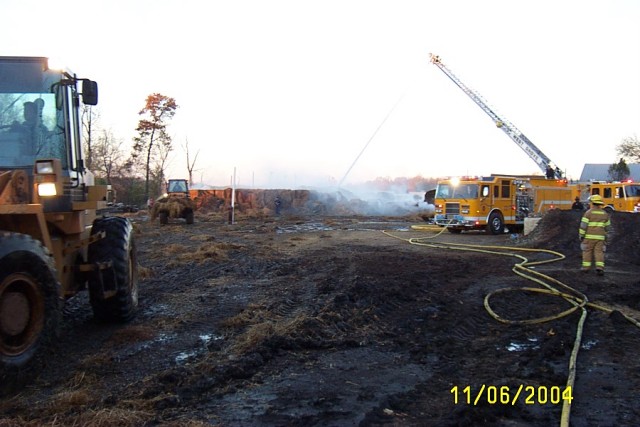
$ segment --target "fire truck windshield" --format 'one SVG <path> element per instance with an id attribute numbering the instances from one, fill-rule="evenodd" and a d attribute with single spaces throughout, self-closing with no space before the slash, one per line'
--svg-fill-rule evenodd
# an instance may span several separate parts
<path id="1" fill-rule="evenodd" d="M 628 197 L 640 197 L 640 185 L 630 185 L 625 187 L 626 195 Z"/>
<path id="2" fill-rule="evenodd" d="M 436 193 L 435 197 L 445 199 L 474 199 L 478 197 L 478 184 L 462 184 L 454 185 L 447 183 L 439 183 L 437 187 Z"/>

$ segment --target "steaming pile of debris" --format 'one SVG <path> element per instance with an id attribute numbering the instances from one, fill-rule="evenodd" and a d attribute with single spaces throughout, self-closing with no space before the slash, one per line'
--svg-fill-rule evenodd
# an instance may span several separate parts
<path id="1" fill-rule="evenodd" d="M 303 215 L 379 215 L 400 216 L 412 214 L 424 214 L 430 211 L 433 206 L 424 202 L 424 194 L 383 192 L 377 191 L 355 193 L 346 189 L 323 190 L 312 190 L 302 189 L 298 190 L 278 189 L 235 189 L 235 209 L 242 213 L 256 212 L 271 216 L 276 210 L 276 206 L 279 202 L 279 211 L 284 214 Z M 191 197 L 196 205 L 196 210 L 208 212 L 226 212 L 231 208 L 232 198 L 232 188 L 221 189 L 191 190 Z"/>

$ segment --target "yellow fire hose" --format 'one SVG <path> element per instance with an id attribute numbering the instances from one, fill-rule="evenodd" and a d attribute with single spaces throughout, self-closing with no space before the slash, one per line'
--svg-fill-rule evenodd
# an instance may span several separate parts
<path id="1" fill-rule="evenodd" d="M 550 276 L 528 268 L 537 265 L 559 261 L 566 257 L 562 254 L 551 250 L 513 247 L 436 242 L 432 240 L 448 228 L 431 225 L 423 224 L 411 226 L 412 230 L 423 231 L 439 231 L 431 237 L 406 238 L 395 235 L 386 230 L 382 232 L 391 237 L 405 241 L 413 245 L 443 249 L 477 252 L 519 258 L 520 262 L 516 263 L 512 269 L 514 273 L 526 279 L 537 283 L 545 288 L 517 287 L 502 288 L 491 292 L 484 297 L 484 306 L 488 313 L 498 321 L 507 324 L 533 324 L 546 322 L 567 316 L 580 309 L 581 313 L 569 362 L 569 374 L 566 385 L 573 391 L 576 373 L 577 357 L 581 342 L 584 324 L 587 316 L 586 306 L 603 311 L 608 314 L 615 310 L 589 302 L 586 295 Z M 490 300 L 493 295 L 514 291 L 520 292 L 525 291 L 551 295 L 562 297 L 573 306 L 568 309 L 556 314 L 535 319 L 511 320 L 501 317 L 490 307 Z M 560 427 L 569 427 L 571 403 L 568 399 L 563 402 Z M 523 252 L 544 253 L 554 256 L 554 258 L 537 261 L 530 261 L 525 257 L 519 254 Z M 640 329 L 640 322 L 624 313 L 620 313 L 631 323 Z M 562 288 L 564 292 L 557 289 Z"/>

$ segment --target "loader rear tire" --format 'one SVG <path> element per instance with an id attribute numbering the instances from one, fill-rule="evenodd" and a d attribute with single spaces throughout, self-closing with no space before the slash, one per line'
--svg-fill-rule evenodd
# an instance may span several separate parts
<path id="1" fill-rule="evenodd" d="M 106 217 L 94 221 L 91 234 L 95 234 L 102 231 L 106 231 L 106 237 L 90 245 L 88 253 L 89 263 L 100 263 L 111 261 L 112 267 L 102 272 L 103 281 L 105 289 L 116 289 L 116 295 L 105 299 L 97 272 L 89 279 L 89 294 L 95 320 L 107 322 L 122 322 L 130 320 L 134 315 L 138 305 L 138 282 L 137 257 L 132 225 L 127 219 L 119 217 Z"/>
<path id="2" fill-rule="evenodd" d="M 194 222 L 194 213 L 191 211 L 190 211 L 185 214 L 186 225 L 187 224 L 193 224 Z"/>
<path id="3" fill-rule="evenodd" d="M 54 260 L 49 251 L 38 241 L 27 235 L 15 233 L 6 233 L 0 236 L 0 381 L 3 385 L 12 383 L 21 375 L 20 371 L 24 371 L 36 365 L 52 344 L 58 335 L 62 319 L 63 302 L 55 268 Z"/>

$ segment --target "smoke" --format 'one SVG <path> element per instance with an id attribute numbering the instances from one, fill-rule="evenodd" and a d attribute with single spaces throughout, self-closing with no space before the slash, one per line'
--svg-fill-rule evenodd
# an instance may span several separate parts
<path id="1" fill-rule="evenodd" d="M 382 191 L 368 186 L 362 185 L 357 187 L 341 188 L 318 188 L 310 189 L 310 203 L 321 207 L 325 214 L 340 215 L 350 214 L 376 216 L 404 216 L 413 214 L 430 217 L 434 214 L 435 209 L 433 205 L 424 201 L 425 192 L 409 192 L 401 186 Z"/>

